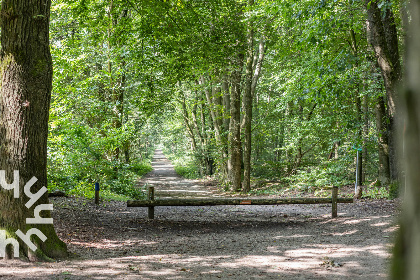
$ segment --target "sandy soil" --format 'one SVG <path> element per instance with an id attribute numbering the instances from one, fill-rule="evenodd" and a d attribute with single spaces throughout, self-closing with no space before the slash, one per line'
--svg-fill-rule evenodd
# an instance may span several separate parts
<path id="1" fill-rule="evenodd" d="M 394 201 L 379 200 L 360 201 L 354 204 L 339 204 L 339 218 L 331 219 L 331 205 L 239 206 L 188 207 L 155 207 L 155 220 L 147 220 L 147 208 L 127 208 L 124 202 L 103 202 L 98 207 L 91 201 L 78 198 L 53 198 L 54 208 L 53 214 L 55 226 L 59 235 L 68 245 L 73 258 L 52 263 L 30 263 L 18 260 L 0 262 L 0 279 L 292 279 L 386 279 L 392 241 L 395 230 L 395 215 L 398 203 Z M 153 163 L 155 170 L 143 178 L 139 185 L 147 183 L 155 185 L 157 197 L 192 196 L 221 196 L 216 188 L 207 185 L 205 181 L 184 180 L 176 175 L 170 163 L 158 152 Z"/>

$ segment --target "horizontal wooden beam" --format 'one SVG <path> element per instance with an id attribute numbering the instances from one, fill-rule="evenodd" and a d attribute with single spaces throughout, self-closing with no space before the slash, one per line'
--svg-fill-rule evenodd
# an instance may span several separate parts
<path id="1" fill-rule="evenodd" d="M 198 199 L 200 198 L 190 199 L 167 199 L 145 200 L 127 200 L 127 207 L 141 207 L 164 206 L 205 206 L 228 205 L 273 205 L 296 204 L 328 204 L 333 202 L 331 197 L 329 198 L 259 198 L 253 199 L 239 198 L 206 198 Z M 354 198 L 338 198 L 337 201 L 339 203 L 352 203 Z"/>

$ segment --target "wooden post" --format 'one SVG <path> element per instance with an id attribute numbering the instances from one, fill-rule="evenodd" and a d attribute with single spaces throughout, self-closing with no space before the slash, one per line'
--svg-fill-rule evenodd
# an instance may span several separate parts
<path id="1" fill-rule="evenodd" d="M 153 186 L 149 186 L 148 191 L 148 200 L 153 201 L 154 199 L 154 188 Z M 148 218 L 150 219 L 154 219 L 154 206 L 149 206 L 148 209 Z"/>
<path id="2" fill-rule="evenodd" d="M 337 186 L 333 186 L 332 191 L 332 218 L 336 218 L 337 216 L 337 209 L 338 193 L 338 188 Z"/>
<path id="3" fill-rule="evenodd" d="M 97 181 L 95 184 L 95 204 L 99 204 L 99 191 L 100 189 L 99 184 Z"/>

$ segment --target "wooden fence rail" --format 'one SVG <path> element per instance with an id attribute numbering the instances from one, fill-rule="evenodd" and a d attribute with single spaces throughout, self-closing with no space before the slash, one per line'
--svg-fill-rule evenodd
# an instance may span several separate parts
<path id="1" fill-rule="evenodd" d="M 160 199 L 154 200 L 154 187 L 149 187 L 148 200 L 131 200 L 127 201 L 127 207 L 148 207 L 149 209 L 148 215 L 150 219 L 154 219 L 154 206 L 205 206 L 228 205 L 271 205 L 294 204 L 332 204 L 332 216 L 333 218 L 337 217 L 337 203 L 353 203 L 353 198 L 338 198 L 338 187 L 332 187 L 332 196 L 328 198 L 255 198 L 251 199 L 241 198 L 202 198 L 186 199 L 182 198 Z"/>

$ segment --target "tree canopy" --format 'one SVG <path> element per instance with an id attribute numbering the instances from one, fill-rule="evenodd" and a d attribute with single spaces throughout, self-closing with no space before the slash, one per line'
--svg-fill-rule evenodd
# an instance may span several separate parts
<path id="1" fill-rule="evenodd" d="M 360 148 L 359 185 L 376 183 L 387 188 L 395 179 L 393 153 L 393 108 L 389 100 L 401 74 L 385 73 L 378 51 L 393 43 L 403 46 L 405 30 L 400 17 L 405 11 L 405 1 L 277 1 L 227 0 L 201 1 L 175 0 L 147 1 L 85 0 L 77 1 L 59 0 L 52 4 L 51 45 L 55 71 L 49 139 L 49 165 L 50 187 L 69 188 L 99 180 L 121 186 L 122 195 L 131 180 L 121 181 L 135 174 L 129 170 L 147 168 L 141 166 L 155 145 L 163 145 L 167 153 L 175 156 L 190 176 L 216 175 L 222 186 L 236 190 L 250 191 L 256 179 L 277 180 L 287 184 L 302 184 L 309 187 L 351 184 L 354 179 L 356 153 Z M 387 47 L 400 61 L 402 55 Z M 381 16 L 375 21 L 371 19 L 377 12 Z M 380 35 L 374 30 L 384 30 Z"/>

